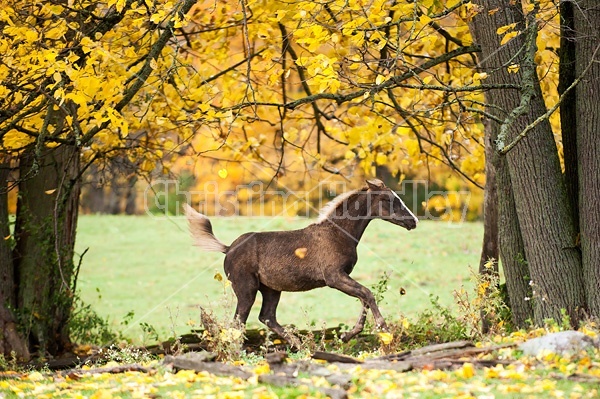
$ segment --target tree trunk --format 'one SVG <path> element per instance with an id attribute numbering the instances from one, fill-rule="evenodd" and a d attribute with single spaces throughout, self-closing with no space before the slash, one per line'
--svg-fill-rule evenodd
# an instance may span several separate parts
<path id="1" fill-rule="evenodd" d="M 15 231 L 16 246 L 14 251 L 15 267 L 15 287 L 17 308 L 30 350 L 37 350 L 40 355 L 61 353 L 70 346 L 67 324 L 70 315 L 73 297 L 71 290 L 73 271 L 73 258 L 79 195 L 78 171 L 79 167 L 79 153 L 77 148 L 62 145 L 52 149 L 42 148 L 38 158 L 34 148 L 25 151 L 20 158 L 20 178 Z"/>
<path id="2" fill-rule="evenodd" d="M 561 133 L 563 148 L 565 184 L 575 231 L 579 233 L 578 198 L 579 193 L 578 174 L 577 149 L 576 88 L 566 93 L 560 107 Z M 573 4 L 564 0 L 560 5 L 560 17 L 561 23 L 560 28 L 559 75 L 558 91 L 561 96 L 565 91 L 576 79 L 575 58 L 575 40 Z"/>
<path id="3" fill-rule="evenodd" d="M 84 175 L 84 181 L 82 189 L 81 201 L 80 202 L 82 211 L 94 214 L 99 213 L 104 213 L 104 207 L 105 199 L 104 186 L 101 174 L 97 165 L 92 164 Z"/>
<path id="4" fill-rule="evenodd" d="M 14 308 L 16 300 L 14 285 L 14 266 L 11 246 L 13 242 L 10 231 L 8 207 L 8 185 L 7 185 L 10 168 L 9 161 L 5 163 L 0 162 L 0 181 L 2 185 L 0 189 L 0 300 L 0 354 L 10 358 L 12 351 L 17 359 L 23 361 L 28 361 L 30 356 L 25 342 L 21 335 L 19 334 L 16 321 L 12 312 Z"/>
<path id="5" fill-rule="evenodd" d="M 540 325 L 548 318 L 561 319 L 561 309 L 565 309 L 573 322 L 577 323 L 585 303 L 580 256 L 575 247 L 575 233 L 569 210 L 556 147 L 550 125 L 547 120 L 538 125 L 505 156 L 521 235 L 529 268 L 534 294 L 533 299 L 534 321 Z M 519 35 L 502 47 L 496 29 L 516 22 L 516 30 L 525 30 L 525 21 L 520 3 L 508 0 L 478 1 L 481 10 L 473 20 L 474 35 L 482 50 L 482 67 L 488 74 L 488 83 L 510 83 L 524 88 L 520 91 L 492 90 L 487 94 L 491 104 L 507 112 L 501 119 L 505 119 L 509 113 L 521 105 L 522 96 L 531 95 L 524 113 L 510 125 L 506 139 L 509 144 L 523 129 L 546 111 L 537 75 L 531 82 L 524 82 L 524 70 L 536 67 L 525 58 L 528 54 L 525 34 Z M 514 63 L 520 63 L 520 70 L 516 73 L 510 73 L 507 68 Z M 513 58 L 515 54 L 520 54 L 518 59 Z M 509 215 L 502 215 L 503 220 Z"/>
<path id="6" fill-rule="evenodd" d="M 533 320 L 533 311 L 531 299 L 530 274 L 528 265 L 525 258 L 525 252 L 517 215 L 507 163 L 505 158 L 500 156 L 493 145 L 497 138 L 499 125 L 490 121 L 486 121 L 486 147 L 486 154 L 492 163 L 491 167 L 495 170 L 496 198 L 497 204 L 498 242 L 501 261 L 506 283 L 513 325 L 518 328 L 526 327 L 528 320 Z M 486 100 L 488 104 L 494 105 L 494 98 L 486 93 Z M 492 114 L 494 109 L 488 109 Z M 485 217 L 489 217 L 486 212 Z"/>
<path id="7" fill-rule="evenodd" d="M 12 260 L 11 247 L 12 237 L 11 237 L 8 206 L 8 179 L 10 171 L 10 167 L 8 163 L 4 163 L 0 162 L 0 251 L 0 296 L 2 303 L 10 307 L 14 306 L 15 299 L 13 290 L 14 278 L 14 268 Z"/>
<path id="8" fill-rule="evenodd" d="M 576 3 L 574 15 L 574 20 L 577 39 L 575 52 L 576 56 L 576 72 L 579 77 L 591 62 L 593 63 L 577 87 L 576 95 L 577 115 L 577 154 L 579 177 L 579 217 L 583 272 L 585 284 L 587 305 L 592 316 L 600 317 L 600 212 L 598 208 L 598 198 L 600 198 L 600 179 L 598 175 L 600 168 L 600 147 L 599 143 L 600 135 L 598 131 L 600 124 L 600 54 L 593 55 L 600 45 L 600 8 L 597 0 L 583 0 Z"/>
<path id="9" fill-rule="evenodd" d="M 137 203 L 136 205 L 137 197 L 136 185 L 137 181 L 137 176 L 133 175 L 128 180 L 128 186 L 126 190 L 125 210 L 125 214 L 130 215 L 135 215 L 137 212 Z"/>
<path id="10" fill-rule="evenodd" d="M 498 218 L 497 195 L 496 166 L 498 157 L 493 148 L 493 138 L 490 133 L 490 128 L 486 126 L 485 147 L 485 165 L 486 183 L 484 193 L 484 235 L 479 270 L 481 273 L 486 263 L 491 260 L 497 262 L 499 257 L 498 242 Z M 486 121 L 487 126 L 490 121 Z M 497 265 L 494 269 L 497 271 Z"/>
<path id="11" fill-rule="evenodd" d="M 489 121 L 485 122 L 485 166 L 486 182 L 484 192 L 484 231 L 482 249 L 479 267 L 479 274 L 489 273 L 498 274 L 499 247 L 498 238 L 498 217 L 497 194 L 496 169 L 496 161 L 498 157 L 494 150 L 492 138 L 490 131 Z M 482 333 L 488 333 L 490 328 L 489 320 L 486 314 L 482 312 Z M 493 262 L 493 267 L 487 267 L 487 262 Z"/>
<path id="12" fill-rule="evenodd" d="M 512 186 L 506 158 L 499 155 L 495 148 L 500 125 L 491 119 L 485 121 L 486 151 L 486 180 L 488 172 L 487 162 L 490 162 L 495 174 L 499 244 L 499 249 L 503 272 L 505 277 L 513 324 L 517 327 L 525 327 L 527 321 L 533 319 L 533 309 L 531 303 L 530 273 L 525 256 L 525 252 L 515 205 Z M 482 71 L 491 70 L 500 62 L 499 55 L 492 47 L 497 39 L 491 34 L 478 33 L 488 21 L 475 20 L 471 26 L 471 30 L 478 44 L 482 45 L 482 50 L 480 66 Z M 498 98 L 496 91 L 489 91 L 484 94 L 488 107 L 486 111 L 500 119 L 505 116 L 495 107 L 502 106 L 497 102 Z M 500 83 L 500 76 L 489 76 L 489 83 Z M 486 213 L 485 217 L 489 217 Z"/>
<path id="13" fill-rule="evenodd" d="M 116 170 L 114 170 L 111 181 L 108 187 L 108 199 L 106 205 L 106 213 L 116 215 L 121 213 L 121 187 L 120 187 L 118 175 Z"/>
<path id="14" fill-rule="evenodd" d="M 518 328 L 523 328 L 527 326 L 528 321 L 533 320 L 534 315 L 531 298 L 532 292 L 530 284 L 531 279 L 518 219 L 508 168 L 505 157 L 499 157 L 496 177 L 498 186 L 498 211 L 500 216 L 499 229 L 499 240 L 501 260 L 506 282 L 513 325 Z"/>

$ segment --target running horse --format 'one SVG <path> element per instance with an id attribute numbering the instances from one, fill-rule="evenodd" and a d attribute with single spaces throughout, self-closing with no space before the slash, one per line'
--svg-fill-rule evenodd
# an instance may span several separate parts
<path id="1" fill-rule="evenodd" d="M 325 286 L 334 288 L 361 301 L 362 305 L 361 315 L 353 328 L 340 337 L 346 342 L 363 330 L 368 308 L 372 311 L 377 328 L 386 330 L 387 326 L 371 291 L 350 277 L 357 260 L 357 246 L 368 224 L 374 219 L 382 219 L 410 230 L 415 229 L 419 220 L 406 206 L 399 196 L 378 179 L 366 180 L 366 187 L 338 195 L 323 208 L 317 221 L 302 229 L 289 231 L 251 232 L 243 234 L 228 246 L 215 237 L 210 220 L 190 206 L 184 203 L 184 209 L 195 245 L 206 251 L 218 251 L 225 254 L 224 269 L 237 298 L 235 317 L 244 326 L 259 290 L 263 299 L 258 319 L 269 328 L 294 346 L 298 346 L 297 338 L 287 333 L 277 320 L 276 312 L 282 291 L 306 291 Z"/>

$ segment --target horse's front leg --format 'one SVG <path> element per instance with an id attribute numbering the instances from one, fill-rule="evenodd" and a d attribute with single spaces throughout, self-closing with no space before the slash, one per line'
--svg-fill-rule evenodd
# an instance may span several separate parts
<path id="1" fill-rule="evenodd" d="M 340 337 L 343 342 L 347 342 L 355 336 L 359 334 L 364 328 L 365 323 L 367 315 L 367 308 L 363 303 L 362 305 L 361 314 L 354 327 L 349 331 L 345 333 Z"/>
<path id="2" fill-rule="evenodd" d="M 379 310 L 374 297 L 370 290 L 358 283 L 345 273 L 341 271 L 339 273 L 331 274 L 327 277 L 326 283 L 329 287 L 334 288 L 349 295 L 360 299 L 363 305 L 363 310 L 366 314 L 366 307 L 372 310 L 377 329 L 387 330 L 387 325 Z M 364 327 L 363 313 L 355 326 L 350 332 L 355 335 L 361 332 Z"/>

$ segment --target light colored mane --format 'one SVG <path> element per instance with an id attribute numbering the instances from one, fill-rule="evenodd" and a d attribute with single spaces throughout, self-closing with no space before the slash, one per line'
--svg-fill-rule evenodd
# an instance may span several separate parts
<path id="1" fill-rule="evenodd" d="M 339 195 L 333 198 L 333 199 L 320 209 L 318 218 L 315 223 L 320 223 L 326 220 L 334 213 L 336 208 L 347 199 L 361 190 L 354 190 Z"/>

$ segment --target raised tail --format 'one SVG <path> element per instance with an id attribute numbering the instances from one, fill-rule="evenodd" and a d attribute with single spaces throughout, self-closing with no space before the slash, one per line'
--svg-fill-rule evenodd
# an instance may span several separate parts
<path id="1" fill-rule="evenodd" d="M 211 223 L 208 217 L 196 211 L 190 206 L 184 203 L 183 207 L 189 226 L 190 231 L 194 242 L 193 245 L 197 246 L 206 251 L 216 251 L 224 253 L 227 253 L 229 247 L 216 238 L 213 233 Z"/>

